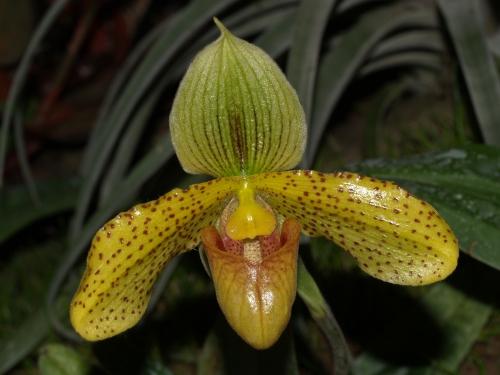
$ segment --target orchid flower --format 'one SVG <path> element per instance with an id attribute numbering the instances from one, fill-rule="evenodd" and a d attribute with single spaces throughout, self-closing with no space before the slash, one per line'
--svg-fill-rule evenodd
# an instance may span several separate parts
<path id="1" fill-rule="evenodd" d="M 345 249 L 366 273 L 380 280 L 402 285 L 424 285 L 444 279 L 456 268 L 458 254 L 457 240 L 449 227 L 432 206 L 393 183 L 347 172 L 326 174 L 314 171 L 292 170 L 301 160 L 306 142 L 305 117 L 297 95 L 277 65 L 259 48 L 234 36 L 215 18 L 221 37 L 201 51 L 191 64 L 179 87 L 170 116 L 171 136 L 179 160 L 186 173 L 213 175 L 214 180 L 190 186 L 187 190 L 174 189 L 156 200 L 135 206 L 106 223 L 95 235 L 87 260 L 87 268 L 71 304 L 70 317 L 75 330 L 84 338 L 91 341 L 109 338 L 134 326 L 144 314 L 155 280 L 172 257 L 204 244 L 219 304 L 229 323 L 238 334 L 253 347 L 264 350 L 274 344 L 288 323 L 296 293 L 298 248 L 300 233 L 310 236 L 323 236 Z"/>

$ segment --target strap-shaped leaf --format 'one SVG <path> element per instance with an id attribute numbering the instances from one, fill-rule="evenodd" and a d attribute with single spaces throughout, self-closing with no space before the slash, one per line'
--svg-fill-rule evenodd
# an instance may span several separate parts
<path id="1" fill-rule="evenodd" d="M 16 106 L 19 104 L 19 97 L 28 74 L 29 67 L 40 45 L 42 40 L 58 16 L 69 0 L 59 0 L 54 2 L 40 22 L 32 37 L 20 62 L 12 83 L 2 116 L 2 128 L 0 134 L 0 186 L 3 186 L 4 163 L 6 154 L 8 134 Z"/>
<path id="2" fill-rule="evenodd" d="M 386 36 L 402 28 L 417 28 L 436 27 L 437 19 L 433 12 L 423 9 L 409 7 L 405 4 L 399 2 L 394 5 L 381 8 L 368 13 L 362 17 L 349 29 L 345 32 L 337 45 L 324 54 L 319 64 L 315 89 L 311 123 L 309 127 L 308 149 L 302 163 L 306 168 L 310 167 L 331 114 L 347 86 L 366 59 L 371 50 Z"/>
<path id="3" fill-rule="evenodd" d="M 312 109 L 313 95 L 319 56 L 324 32 L 331 12 L 337 1 L 335 0 L 311 0 L 307 1 L 302 1 L 297 10 L 298 16 L 295 22 L 295 30 L 292 44 L 290 48 L 289 56 L 287 66 L 287 76 L 293 86 L 297 91 L 300 99 L 305 109 L 307 123 L 310 123 Z"/>
<path id="4" fill-rule="evenodd" d="M 498 121 L 500 117 L 500 81 L 498 72 L 493 59 L 488 49 L 485 33 L 481 24 L 481 11 L 480 2 L 473 0 L 438 0 L 437 2 L 447 25 L 457 53 L 460 66 L 463 72 L 478 123 L 486 144 L 500 146 L 500 127 Z"/>
<path id="5" fill-rule="evenodd" d="M 333 369 L 332 373 L 338 375 L 344 375 L 349 373 L 349 368 L 352 361 L 352 355 L 350 351 L 340 327 L 331 310 L 320 291 L 314 279 L 305 266 L 301 258 L 299 258 L 297 276 L 297 292 L 308 308 L 311 315 L 323 332 L 329 343 L 333 359 Z"/>

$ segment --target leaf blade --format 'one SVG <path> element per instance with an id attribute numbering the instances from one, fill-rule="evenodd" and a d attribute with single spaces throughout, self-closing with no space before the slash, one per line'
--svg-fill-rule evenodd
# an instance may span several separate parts
<path id="1" fill-rule="evenodd" d="M 500 126 L 498 122 L 500 115 L 500 80 L 492 57 L 489 52 L 484 31 L 481 27 L 479 2 L 464 0 L 438 0 L 437 2 L 446 22 L 458 55 L 458 59 L 464 76 L 483 137 L 486 144 L 500 146 Z"/>
<path id="2" fill-rule="evenodd" d="M 294 35 L 289 54 L 286 74 L 291 84 L 295 88 L 306 113 L 306 122 L 310 123 L 314 86 L 319 56 L 319 51 L 321 44 L 324 30 L 326 26 L 330 13 L 336 2 L 335 0 L 310 0 L 301 2 L 298 8 Z"/>
<path id="3" fill-rule="evenodd" d="M 73 207 L 76 201 L 76 191 L 80 181 L 76 178 L 71 178 L 43 182 L 37 184 L 43 204 L 36 206 L 32 204 L 28 187 L 23 186 L 3 189 L 0 201 L 0 212 L 2 212 L 2 217 L 0 220 L 0 243 L 4 241 L 23 227 L 36 220 L 50 215 L 70 209 Z"/>
<path id="4" fill-rule="evenodd" d="M 320 63 L 314 95 L 315 100 L 313 104 L 311 123 L 304 167 L 308 168 L 312 161 L 330 116 L 344 91 L 372 50 L 387 34 L 402 27 L 431 27 L 437 25 L 437 20 L 433 13 L 426 10 L 408 11 L 406 7 L 396 6 L 390 6 L 377 9 L 362 17 L 359 22 L 342 36 L 341 40 L 335 48 L 325 53 Z"/>

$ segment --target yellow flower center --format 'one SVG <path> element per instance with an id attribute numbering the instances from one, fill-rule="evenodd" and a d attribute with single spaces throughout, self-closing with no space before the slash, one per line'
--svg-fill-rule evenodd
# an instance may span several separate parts
<path id="1" fill-rule="evenodd" d="M 225 229 L 228 236 L 233 240 L 253 239 L 257 236 L 266 236 L 271 234 L 275 229 L 277 224 L 275 216 L 270 212 L 255 202 L 255 190 L 245 181 L 237 193 L 239 204 L 237 208 L 228 221 Z"/>

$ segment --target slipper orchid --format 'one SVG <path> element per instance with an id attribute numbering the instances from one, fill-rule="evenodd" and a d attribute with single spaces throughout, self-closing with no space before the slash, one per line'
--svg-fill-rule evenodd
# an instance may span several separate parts
<path id="1" fill-rule="evenodd" d="M 363 271 L 383 281 L 407 285 L 422 285 L 442 280 L 456 268 L 458 254 L 457 240 L 448 226 L 433 207 L 393 183 L 346 172 L 331 174 L 300 170 L 288 171 L 300 162 L 305 147 L 306 135 L 305 118 L 298 97 L 276 64 L 259 48 L 235 37 L 216 20 L 222 35 L 197 55 L 183 79 L 174 102 L 170 118 L 172 140 L 181 164 L 188 173 L 209 174 L 217 179 L 191 186 L 185 190 L 175 189 L 154 201 L 138 205 L 110 220 L 95 234 L 87 260 L 87 268 L 71 305 L 71 321 L 76 331 L 88 341 L 101 340 L 115 335 L 135 325 L 144 313 L 156 278 L 172 257 L 194 248 L 203 241 L 209 263 L 219 304 L 229 323 L 242 338 L 255 348 L 264 349 L 274 344 L 288 323 L 296 292 L 297 257 L 300 232 L 310 236 L 323 236 L 333 241 L 352 255 Z"/>

